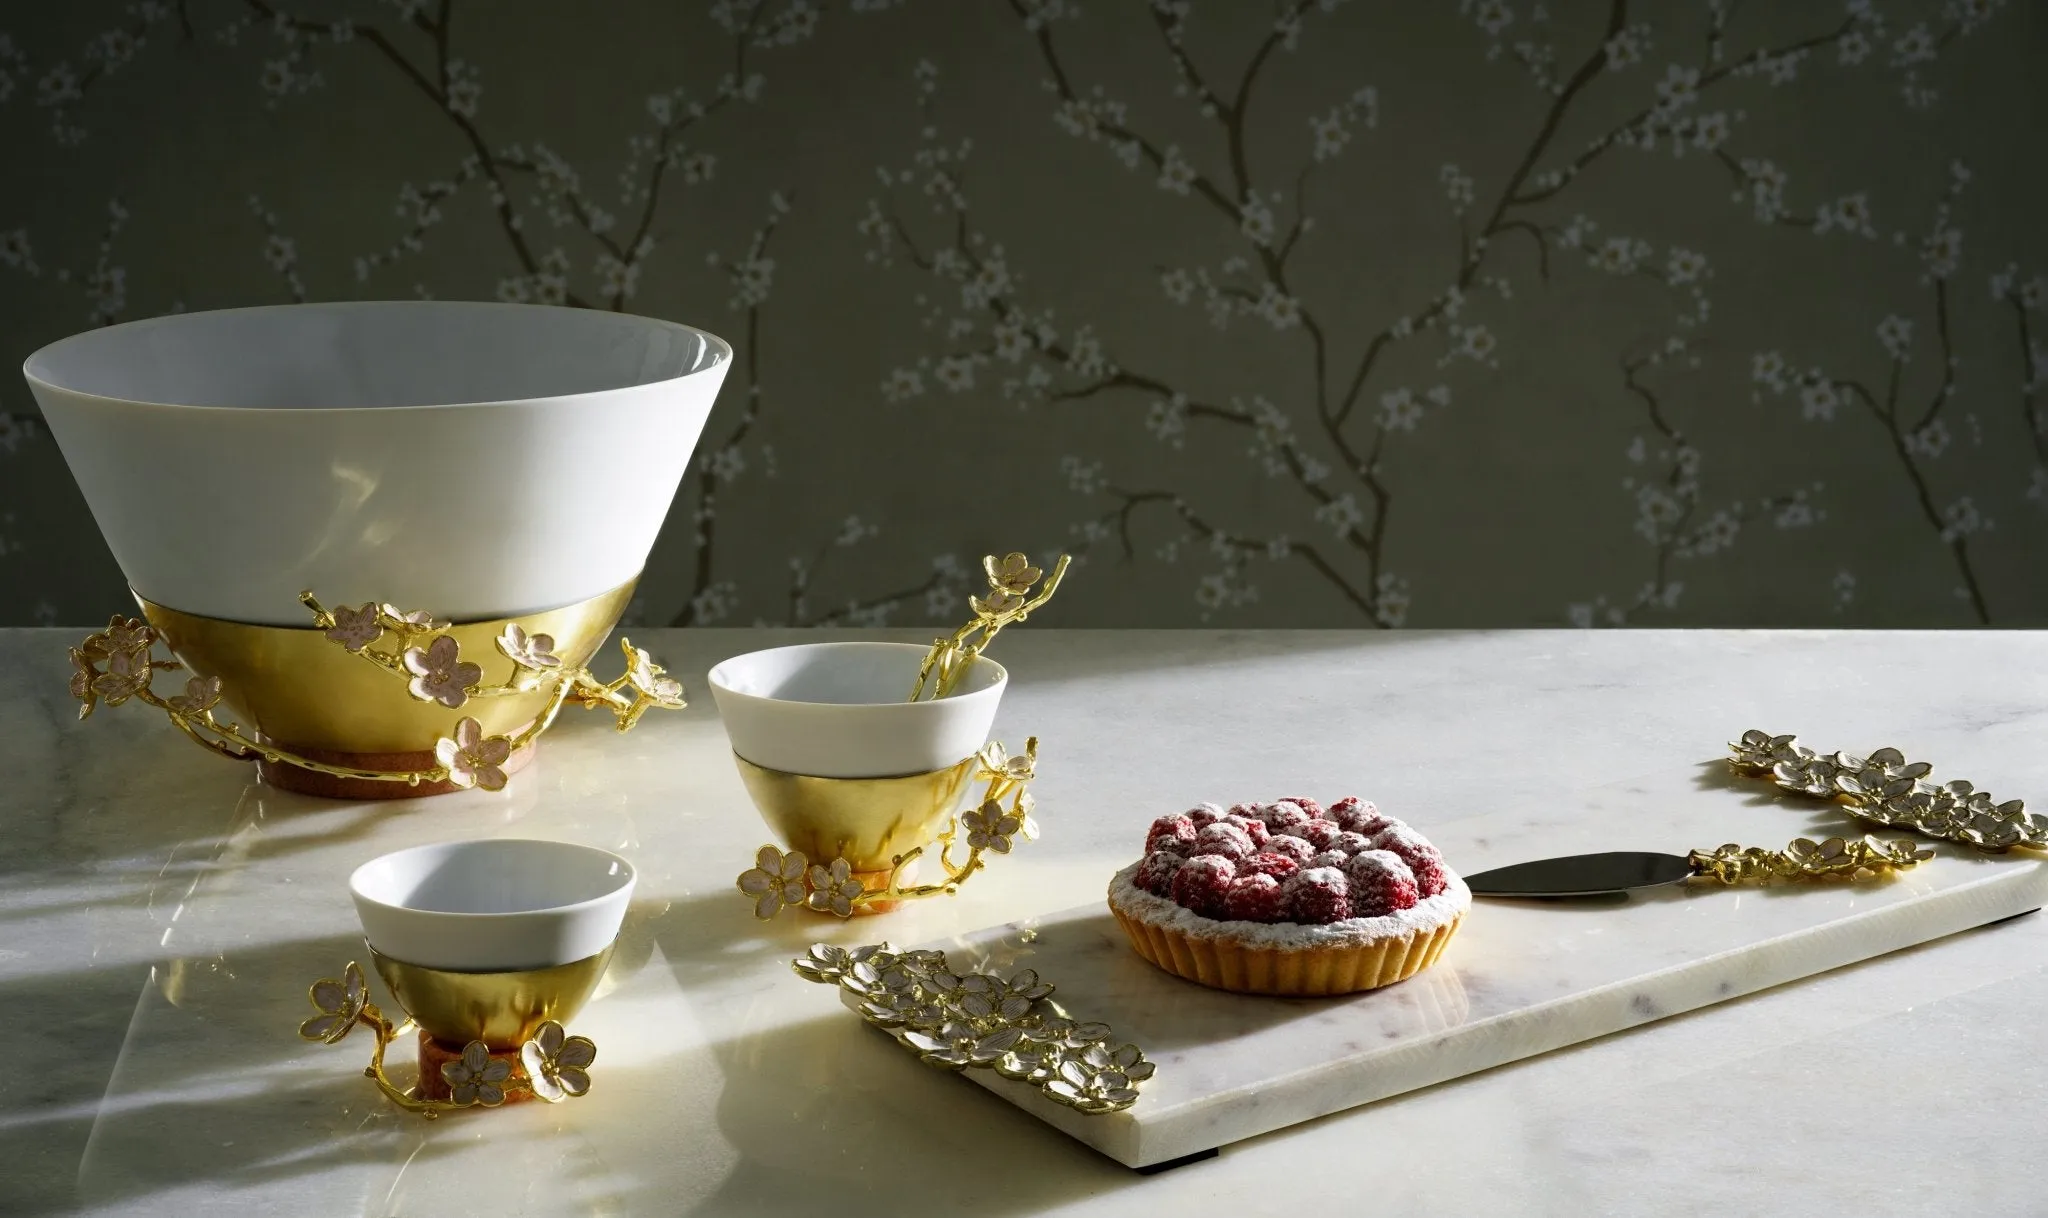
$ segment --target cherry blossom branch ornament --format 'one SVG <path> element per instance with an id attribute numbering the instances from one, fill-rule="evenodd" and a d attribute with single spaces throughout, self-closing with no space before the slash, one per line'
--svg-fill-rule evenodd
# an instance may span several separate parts
<path id="1" fill-rule="evenodd" d="M 79 719 L 87 719 L 99 705 L 117 706 L 132 700 L 155 707 L 194 742 L 233 760 L 271 762 L 338 777 L 419 785 L 445 782 L 462 789 L 502 790 L 507 780 L 506 762 L 550 728 L 565 704 L 611 711 L 618 731 L 628 731 L 650 709 L 681 709 L 686 705 L 683 687 L 646 652 L 621 639 L 625 671 L 611 682 L 601 682 L 585 667 L 569 667 L 554 651 L 555 639 L 508 621 L 495 640 L 496 651 L 512 664 L 509 676 L 501 682 L 485 681 L 483 666 L 463 657 L 459 643 L 431 613 L 375 603 L 329 609 L 307 591 L 299 597 L 328 641 L 394 675 L 413 699 L 458 711 L 474 699 L 545 694 L 546 706 L 528 725 L 508 735 L 486 735 L 478 719 L 464 714 L 433 745 L 434 766 L 420 769 L 374 769 L 331 764 L 281 746 L 217 713 L 224 691 L 219 676 L 190 676 L 181 693 L 163 697 L 151 687 L 157 673 L 184 669 L 180 660 L 154 658 L 161 634 L 143 620 L 114 614 L 107 627 L 70 649 L 72 696 L 80 702 Z"/>
<path id="2" fill-rule="evenodd" d="M 894 856 L 883 888 L 868 891 L 844 856 L 815 864 L 800 850 L 784 852 L 771 844 L 760 847 L 754 866 L 736 877 L 739 891 L 754 900 L 757 919 L 770 920 L 790 906 L 847 918 L 860 911 L 883 912 L 899 901 L 951 895 L 970 877 L 987 866 L 987 854 L 1009 854 L 1017 840 L 1034 841 L 1040 832 L 1031 814 L 1035 802 L 1026 788 L 1035 773 L 1038 740 L 1032 736 L 1023 755 L 1010 757 L 1000 742 L 990 741 L 974 759 L 975 781 L 986 783 L 981 800 L 953 817 L 934 842 Z M 910 883 L 913 865 L 926 856 L 937 860 L 946 878 L 929 884 Z M 965 850 L 956 861 L 955 850 Z"/>
<path id="3" fill-rule="evenodd" d="M 737 876 L 738 891 L 754 900 L 756 917 L 770 920 L 785 908 L 798 907 L 846 918 L 858 912 L 884 912 L 903 900 L 952 895 L 971 876 L 986 867 L 988 854 L 1009 854 L 1017 840 L 1035 840 L 1034 800 L 1027 789 L 1037 765 L 1038 738 L 1030 737 L 1022 754 L 1011 756 L 1000 741 L 991 740 L 960 766 L 972 766 L 972 782 L 985 783 L 979 799 L 947 819 L 936 840 L 890 856 L 887 869 L 864 874 L 845 856 L 813 861 L 801 850 L 784 851 L 769 843 L 757 852 L 756 865 Z M 935 640 L 923 659 L 907 702 L 936 701 L 954 692 L 962 676 L 1006 626 L 1024 622 L 1055 595 L 1072 559 L 1062 554 L 1048 574 L 1019 551 L 1001 557 L 985 556 L 982 562 L 988 590 L 968 599 L 974 617 L 947 637 Z M 926 857 L 937 860 L 944 877 L 934 883 L 912 884 L 912 868 Z M 882 875 L 881 887 L 872 887 L 876 874 Z"/>
<path id="4" fill-rule="evenodd" d="M 595 1042 L 584 1036 L 569 1036 L 559 1021 L 545 1020 L 519 1048 L 518 1065 L 493 1054 L 486 1042 L 472 1039 L 457 1056 L 438 1067 L 449 1098 L 433 1100 L 399 1084 L 385 1070 L 385 1057 L 391 1043 L 413 1026 L 411 1021 L 393 1022 L 370 999 L 365 975 L 359 964 L 351 960 L 340 979 L 324 978 L 312 984 L 308 996 L 317 1013 L 300 1024 L 300 1038 L 328 1045 L 337 1044 L 359 1025 L 370 1028 L 375 1038 L 371 1060 L 363 1072 L 393 1104 L 431 1119 L 459 1109 L 496 1107 L 526 1093 L 552 1104 L 587 1094 L 591 1084 L 589 1069 L 596 1057 Z"/>
<path id="5" fill-rule="evenodd" d="M 790 962 L 794 972 L 812 982 L 836 986 L 866 1022 L 885 1031 L 926 1064 L 944 1070 L 990 1069 L 1007 1079 L 1036 1086 L 1048 1100 L 1090 1116 L 1124 1111 L 1139 1102 L 1141 1086 L 1157 1069 L 1135 1043 L 1116 1044 L 1110 1024 L 1077 1020 L 1051 998 L 1055 988 L 1028 968 L 1006 978 L 991 972 L 954 970 L 943 952 L 926 949 L 904 950 L 887 942 L 850 949 L 819 943 Z"/>
<path id="6" fill-rule="evenodd" d="M 1799 744 L 1793 734 L 1776 735 L 1752 728 L 1730 744 L 1729 766 L 1739 775 L 1766 779 L 1788 792 L 1838 803 L 1855 818 L 1889 828 L 1903 829 L 1974 848 L 1982 853 L 2003 854 L 2015 848 L 2048 852 L 2048 816 L 2027 812 L 2022 799 L 1999 801 L 1967 780 L 1931 781 L 1932 764 L 1908 760 L 1898 748 L 1884 747 L 1863 756 L 1841 751 L 1823 754 Z"/>

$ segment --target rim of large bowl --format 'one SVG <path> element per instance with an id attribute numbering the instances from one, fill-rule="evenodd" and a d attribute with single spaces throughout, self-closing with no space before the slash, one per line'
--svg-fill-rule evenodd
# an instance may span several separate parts
<path id="1" fill-rule="evenodd" d="M 414 915 L 469 919 L 500 919 L 574 912 L 616 899 L 637 882 L 637 869 L 628 859 L 601 848 L 546 839 L 509 838 L 481 838 L 424 844 L 386 853 L 359 865 L 350 875 L 349 888 L 352 897 L 384 909 Z M 531 842 L 603 855 L 621 864 L 626 869 L 624 882 L 610 891 L 581 901 L 524 910 L 489 912 L 437 910 L 392 903 L 364 891 L 358 881 L 364 871 L 384 861 L 401 855 L 456 846 L 472 846 L 497 842 Z"/>
<path id="2" fill-rule="evenodd" d="M 791 644 L 744 653 L 722 660 L 707 672 L 707 682 L 715 691 L 764 702 L 791 705 L 847 708 L 851 709 L 900 706 L 929 706 L 944 702 L 955 702 L 999 691 L 1007 685 L 1007 667 L 984 655 L 976 656 L 973 663 L 975 667 L 985 664 L 994 669 L 997 679 L 983 687 L 931 700 L 867 702 L 830 702 L 774 697 L 738 689 L 719 679 L 719 671 L 732 661 L 784 651 L 821 649 L 843 647 L 884 647 L 924 652 L 930 649 L 920 644 L 875 640 L 835 640 L 813 643 Z"/>
<path id="3" fill-rule="evenodd" d="M 701 328 L 644 315 L 562 306 L 483 301 L 375 300 L 293 303 L 195 311 L 134 320 L 78 332 L 41 346 L 25 358 L 21 373 L 31 385 L 92 401 L 182 410 L 299 415 L 366 411 L 423 411 L 481 406 L 516 405 L 544 401 L 569 401 L 675 383 L 731 363 L 735 357 L 729 342 Z M 245 407 L 159 401 L 145 398 L 113 397 L 72 388 L 37 374 L 32 365 L 53 351 L 75 343 L 91 343 L 110 333 L 180 323 L 195 318 L 234 314 L 318 309 L 347 310 L 395 307 L 428 309 L 531 310 L 584 314 L 594 312 L 659 328 L 682 331 L 701 337 L 719 357 L 703 366 L 680 374 L 607 389 L 594 389 L 541 397 L 485 399 L 375 407 L 347 406 L 273 406 Z"/>

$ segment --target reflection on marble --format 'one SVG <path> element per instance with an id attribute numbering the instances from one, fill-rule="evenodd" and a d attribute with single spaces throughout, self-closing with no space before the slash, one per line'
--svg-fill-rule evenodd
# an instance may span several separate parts
<path id="1" fill-rule="evenodd" d="M 2038 1214 L 2038 1182 L 1930 1148 L 1980 1145 L 1992 1110 L 2003 1146 L 2048 1137 L 2047 918 L 2021 918 L 1237 1143 L 1211 1162 L 1142 1178 L 978 1088 L 923 1067 L 786 968 L 807 941 L 953 941 L 978 929 L 1096 903 L 1153 814 L 1204 799 L 1357 791 L 1418 822 L 1466 868 L 1599 846 L 1669 850 L 1841 830 L 1833 815 L 1726 778 L 1714 759 L 1731 733 L 1762 724 L 1849 749 L 1892 743 L 1999 792 L 2048 798 L 2048 634 L 1060 632 L 1033 628 L 997 645 L 1014 678 L 995 733 L 1043 736 L 1038 815 L 1046 834 L 957 896 L 849 924 L 792 915 L 759 924 L 730 881 L 766 836 L 736 776 L 701 679 L 719 658 L 816 634 L 735 630 L 637 633 L 689 683 L 696 706 L 620 737 L 595 723 L 565 722 L 508 790 L 358 806 L 269 792 L 146 717 L 105 710 L 79 725 L 64 690 L 72 631 L 0 631 L 0 1002 L 13 1070 L 0 1074 L 0 1213 L 780 1213 L 903 1214 L 905 1195 L 940 1188 L 982 1213 L 1303 1212 L 1361 1166 L 1378 1212 L 1685 1213 L 1709 1196 L 1726 1212 Z M 359 1073 L 368 1044 L 307 1045 L 295 1038 L 308 984 L 361 951 L 344 880 L 360 861 L 406 845 L 485 834 L 558 837 L 625 853 L 642 877 L 608 986 L 576 1022 L 601 1045 L 587 1099 L 421 1122 L 385 1108 Z M 1473 980 L 1493 941 L 1474 920 L 1418 995 L 1416 1026 L 1494 1008 Z M 1592 959 L 1622 927 L 1608 912 L 1580 914 L 1554 950 Z M 1710 928 L 1716 903 L 1778 904 L 1791 897 L 1725 893 L 1687 897 L 1652 913 Z M 2001 868 L 1943 853 L 1922 875 Z M 1912 1130 L 1913 1150 L 1868 1129 Z"/>

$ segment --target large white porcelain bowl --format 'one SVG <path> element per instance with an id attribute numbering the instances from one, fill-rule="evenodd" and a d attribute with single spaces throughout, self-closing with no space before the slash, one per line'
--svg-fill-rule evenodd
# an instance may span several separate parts
<path id="1" fill-rule="evenodd" d="M 330 605 L 380 600 L 459 621 L 503 618 L 578 603 L 638 576 L 732 359 L 726 342 L 680 323 L 580 309 L 463 302 L 365 302 L 282 306 L 177 315 L 109 327 L 59 341 L 29 356 L 23 372 L 112 552 L 140 597 L 192 615 L 252 623 L 304 626 L 298 592 L 311 588 Z"/>
<path id="2" fill-rule="evenodd" d="M 616 940 L 637 876 L 627 860 L 604 850 L 568 843 L 528 839 L 480 839 L 433 844 L 394 852 L 366 862 L 351 875 L 350 890 L 369 945 L 393 960 L 434 969 L 462 972 L 495 972 L 549 968 L 594 957 Z"/>
<path id="3" fill-rule="evenodd" d="M 736 755 L 754 765 L 787 773 L 833 778 L 893 777 L 945 769 L 978 751 L 986 743 L 1008 677 L 1004 667 L 981 656 L 964 672 L 954 693 L 936 700 L 907 702 L 927 649 L 920 645 L 879 642 L 833 642 L 782 647 L 744 654 L 719 663 L 707 679 Z"/>

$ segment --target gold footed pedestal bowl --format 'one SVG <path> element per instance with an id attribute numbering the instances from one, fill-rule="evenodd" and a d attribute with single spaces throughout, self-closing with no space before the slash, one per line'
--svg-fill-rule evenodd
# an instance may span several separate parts
<path id="1" fill-rule="evenodd" d="M 804 874 L 809 876 L 808 860 L 820 860 L 823 894 L 812 908 L 831 913 L 837 899 L 857 913 L 885 913 L 896 908 L 905 894 L 897 890 L 914 884 L 924 849 L 949 828 L 971 779 L 983 765 L 980 756 L 970 756 L 945 769 L 900 776 L 872 778 L 832 778 L 766 769 L 735 754 L 735 761 L 749 795 L 772 832 L 782 841 L 790 855 L 778 854 L 772 868 L 780 878 L 786 856 L 805 859 Z M 756 884 L 742 883 L 742 891 L 766 899 L 768 867 L 762 865 Z M 843 860 L 847 875 L 833 879 L 831 866 Z M 1019 817 L 1015 832 L 1022 832 L 1024 818 Z"/>
<path id="2" fill-rule="evenodd" d="M 765 844 L 736 884 L 764 920 L 790 906 L 843 917 L 888 912 L 907 899 L 950 894 L 996 855 L 1037 834 L 1027 785 L 1036 774 L 1037 738 L 1015 757 L 989 735 L 1009 673 L 981 652 L 1003 626 L 1021 621 L 1051 598 L 1068 563 L 1064 557 L 1034 595 L 1042 574 L 1020 554 L 984 559 L 990 591 L 971 600 L 976 619 L 931 647 L 882 642 L 837 642 L 776 648 L 732 657 L 713 668 L 708 677 L 746 791 L 781 845 Z M 944 876 L 917 884 L 919 865 L 934 861 Z"/>
<path id="3" fill-rule="evenodd" d="M 597 1048 L 588 1038 L 568 1035 L 564 1026 L 584 1007 L 606 972 L 637 877 L 629 862 L 607 851 L 560 842 L 519 839 L 486 839 L 435 844 L 387 854 L 358 868 L 349 883 L 375 970 L 418 1033 L 419 1081 L 407 1088 L 386 1069 L 386 1051 L 404 1030 L 370 1001 L 367 980 L 358 964 L 350 961 L 341 978 L 316 981 L 309 994 L 316 1013 L 300 1026 L 303 1039 L 336 1044 L 358 1025 L 370 1027 L 375 1040 L 367 1074 L 393 1103 L 431 1117 L 450 1110 L 537 1098 L 554 1101 L 586 1093 Z"/>
<path id="4" fill-rule="evenodd" d="M 120 616 L 71 651 L 82 717 L 101 705 L 144 702 L 209 749 L 258 764 L 271 783 L 323 795 L 371 799 L 503 786 L 565 704 L 612 710 L 622 731 L 649 708 L 682 706 L 681 686 L 625 640 L 622 676 L 602 682 L 586 668 L 625 608 L 731 359 L 725 342 L 685 325 L 587 310 L 453 302 L 368 302 L 194 313 L 114 326 L 62 340 L 31 355 L 23 370 L 73 474 L 142 608 L 141 620 Z"/>

